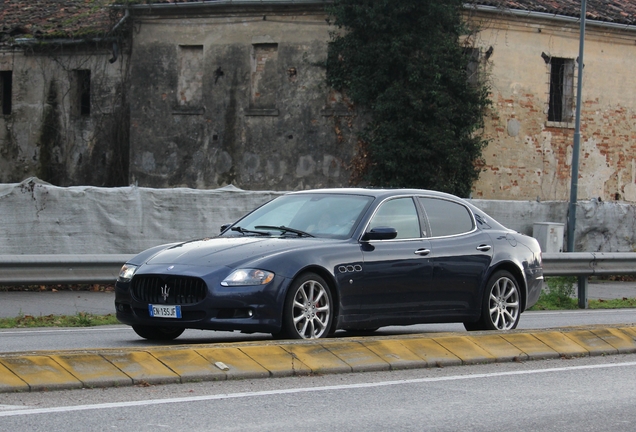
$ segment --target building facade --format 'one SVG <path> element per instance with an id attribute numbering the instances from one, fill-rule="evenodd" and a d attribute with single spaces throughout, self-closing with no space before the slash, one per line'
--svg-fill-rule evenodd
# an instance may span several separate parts
<path id="1" fill-rule="evenodd" d="M 326 86 L 324 63 L 331 31 L 324 8 L 329 1 L 300 2 L 289 0 L 253 2 L 222 0 L 211 2 L 181 0 L 125 3 L 102 0 L 104 13 L 100 19 L 86 21 L 77 2 L 76 20 L 98 28 L 91 37 L 79 36 L 76 27 L 59 36 L 43 24 L 30 28 L 23 22 L 36 19 L 6 1 L 0 10 L 6 24 L 0 38 L 0 72 L 3 114 L 0 118 L 0 182 L 18 182 L 33 175 L 58 185 L 135 185 L 159 188 L 170 187 L 213 188 L 231 184 L 244 189 L 291 190 L 349 185 L 362 119 L 344 98 Z M 464 42 L 479 54 L 479 72 L 490 84 L 492 105 L 483 132 L 489 143 L 480 162 L 483 171 L 472 192 L 475 198 L 525 200 L 565 200 L 569 198 L 578 62 L 580 2 L 543 0 L 507 1 L 473 1 L 465 10 L 466 19 L 475 32 Z M 588 0 L 587 29 L 583 77 L 579 198 L 636 202 L 636 103 L 631 96 L 636 45 L 636 1 L 612 1 Z M 47 41 L 44 47 L 32 41 Z"/>
<path id="2" fill-rule="evenodd" d="M 485 120 L 485 134 L 491 142 L 483 152 L 484 170 L 474 188 L 474 197 L 490 199 L 522 199 L 565 200 L 569 198 L 577 89 L 580 24 L 578 18 L 550 13 L 534 13 L 483 7 L 470 10 L 471 22 L 480 29 L 476 41 L 482 53 L 490 51 L 489 58 L 482 63 L 490 85 L 493 105 L 490 114 Z M 624 22 L 618 23 L 590 19 L 586 25 L 580 131 L 581 129 L 578 192 L 579 199 L 600 198 L 605 201 L 614 200 L 636 201 L 636 100 L 632 95 L 636 80 L 633 72 L 636 60 L 636 27 Z M 575 13 L 581 3 L 577 2 L 571 12 Z M 624 2 L 624 11 L 631 2 Z"/>
<path id="3" fill-rule="evenodd" d="M 268 5 L 250 6 L 229 4 L 205 5 L 196 4 L 190 7 L 168 5 L 164 8 L 138 7 L 135 12 L 135 34 L 132 42 L 131 73 L 131 129 L 130 176 L 132 182 L 153 187 L 186 186 L 196 188 L 209 188 L 232 184 L 243 189 L 280 190 L 343 186 L 349 183 L 348 165 L 355 150 L 355 137 L 351 130 L 357 120 L 338 95 L 325 86 L 325 64 L 330 28 L 326 21 L 324 5 Z"/>

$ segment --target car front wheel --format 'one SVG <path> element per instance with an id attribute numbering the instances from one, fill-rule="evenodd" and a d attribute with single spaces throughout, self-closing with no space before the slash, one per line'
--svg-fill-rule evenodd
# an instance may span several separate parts
<path id="1" fill-rule="evenodd" d="M 286 298 L 283 316 L 283 336 L 293 339 L 309 339 L 322 338 L 328 336 L 333 317 L 333 305 L 331 293 L 326 282 L 319 275 L 312 273 L 306 273 L 293 282 Z"/>
<path id="2" fill-rule="evenodd" d="M 475 323 L 464 323 L 465 328 L 470 331 L 475 330 L 511 330 L 516 328 L 520 319 L 521 309 L 521 299 L 519 286 L 515 278 L 511 273 L 502 270 L 494 273 L 488 281 L 484 295 L 480 320 Z"/>
<path id="3" fill-rule="evenodd" d="M 171 328 L 148 326 L 136 325 L 132 326 L 133 330 L 141 337 L 149 340 L 164 341 L 174 340 L 183 333 L 185 329 L 179 328 Z"/>

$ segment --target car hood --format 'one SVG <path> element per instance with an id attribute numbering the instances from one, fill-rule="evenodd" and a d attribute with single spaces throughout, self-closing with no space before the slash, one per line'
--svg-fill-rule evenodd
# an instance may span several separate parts
<path id="1" fill-rule="evenodd" d="M 311 238 L 251 237 L 218 237 L 209 239 L 196 240 L 169 246 L 150 257 L 144 264 L 151 265 L 188 265 L 208 267 L 228 266 L 232 267 L 273 254 L 305 248 L 310 244 L 314 244 L 331 240 Z"/>

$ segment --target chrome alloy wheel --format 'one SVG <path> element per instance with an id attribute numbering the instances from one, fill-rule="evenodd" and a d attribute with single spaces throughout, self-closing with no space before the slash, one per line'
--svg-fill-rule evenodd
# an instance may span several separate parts
<path id="1" fill-rule="evenodd" d="M 320 282 L 310 278 L 299 285 L 294 295 L 292 309 L 293 325 L 299 337 L 305 339 L 320 338 L 326 336 L 330 322 L 331 314 L 331 306 L 330 297 L 326 287 Z"/>
<path id="2" fill-rule="evenodd" d="M 506 276 L 502 276 L 493 283 L 490 290 L 489 303 L 489 309 L 490 319 L 495 329 L 502 330 L 510 330 L 516 327 L 519 318 L 520 310 L 520 305 L 519 290 L 515 282 Z"/>

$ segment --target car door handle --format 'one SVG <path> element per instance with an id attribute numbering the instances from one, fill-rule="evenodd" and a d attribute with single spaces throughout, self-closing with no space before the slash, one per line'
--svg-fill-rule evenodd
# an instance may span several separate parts
<path id="1" fill-rule="evenodd" d="M 492 246 L 490 245 L 484 244 L 477 246 L 477 250 L 482 251 L 488 251 L 490 250 Z"/>
<path id="2" fill-rule="evenodd" d="M 430 249 L 422 248 L 423 249 L 419 249 L 414 252 L 415 254 L 422 255 L 422 256 L 427 255 L 431 252 Z"/>

